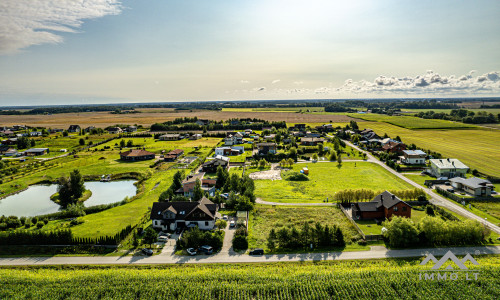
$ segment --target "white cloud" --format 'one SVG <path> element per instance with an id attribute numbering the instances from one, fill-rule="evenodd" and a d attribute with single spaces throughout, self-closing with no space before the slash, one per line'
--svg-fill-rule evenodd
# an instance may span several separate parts
<path id="1" fill-rule="evenodd" d="M 251 82 L 246 80 L 245 80 L 241 80 L 240 83 L 245 84 L 247 84 Z"/>
<path id="2" fill-rule="evenodd" d="M 75 33 L 79 27 L 83 24 L 83 20 L 102 17 L 108 15 L 120 14 L 121 8 L 120 1 L 116 0 L 0 0 L 0 54 L 11 54 L 30 46 L 48 43 L 61 43 L 64 39 L 57 33 L 68 32 Z"/>
<path id="3" fill-rule="evenodd" d="M 280 79 L 275 79 L 277 80 L 273 80 L 272 83 L 273 84 L 275 84 L 281 81 Z"/>

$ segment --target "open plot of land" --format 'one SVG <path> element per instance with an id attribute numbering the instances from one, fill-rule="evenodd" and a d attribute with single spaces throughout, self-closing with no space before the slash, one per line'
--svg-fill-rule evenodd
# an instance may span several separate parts
<path id="1" fill-rule="evenodd" d="M 156 140 L 152 137 L 148 138 L 127 138 L 123 138 L 124 142 L 133 141 L 134 147 L 140 147 L 157 154 L 164 150 L 167 152 L 178 148 L 183 149 L 186 153 L 192 151 L 196 148 L 200 151 L 210 149 L 216 146 L 221 140 L 220 138 L 204 138 L 197 140 L 190 140 L 186 139 L 174 141 L 162 141 Z M 105 147 L 111 147 L 112 149 L 119 144 L 121 139 L 116 139 L 106 143 L 105 143 L 95 148 L 99 150 Z"/>
<path id="2" fill-rule="evenodd" d="M 108 112 L 95 112 L 73 113 L 46 115 L 2 115 L 2 125 L 9 126 L 17 124 L 26 124 L 30 126 L 36 126 L 58 128 L 66 128 L 73 123 L 85 127 L 89 126 L 102 127 L 112 126 L 118 124 L 135 124 L 148 126 L 155 123 L 160 123 L 182 117 L 197 117 L 201 119 L 218 120 L 226 120 L 234 118 L 257 118 L 272 121 L 284 121 L 292 123 L 316 123 L 337 122 L 341 123 L 348 122 L 354 118 L 344 115 L 303 114 L 292 112 L 284 112 L 252 111 L 248 112 L 228 111 L 222 111 L 200 110 L 202 111 L 156 112 L 148 112 L 132 114 L 111 114 Z"/>
<path id="3" fill-rule="evenodd" d="M 277 230 L 283 227 L 288 228 L 294 226 L 300 230 L 306 221 L 312 228 L 318 222 L 322 224 L 331 226 L 336 225 L 342 229 L 346 241 L 350 241 L 350 239 L 358 234 L 355 228 L 337 207 L 314 207 L 302 206 L 298 207 L 290 206 L 280 206 L 272 207 L 264 205 L 257 205 L 253 212 L 251 213 L 249 223 L 249 244 L 250 248 L 258 247 L 267 249 L 267 238 L 271 229 Z M 348 245 L 346 249 L 353 248 L 359 250 L 363 249 L 356 245 Z"/>
<path id="4" fill-rule="evenodd" d="M 414 143 L 419 147 L 432 150 L 440 153 L 445 157 L 456 158 L 460 160 L 471 168 L 476 169 L 489 175 L 500 177 L 500 132 L 496 130 L 480 129 L 456 130 L 411 130 L 381 122 L 368 122 L 362 124 L 361 128 L 370 128 L 382 136 L 386 133 L 392 137 L 400 136 L 403 141 L 408 144 Z"/>
<path id="5" fill-rule="evenodd" d="M 294 164 L 293 170 L 298 171 L 307 166 L 309 169 L 309 181 L 263 180 L 255 180 L 256 189 L 255 193 L 257 197 L 269 202 L 313 203 L 322 202 L 328 198 L 331 200 L 335 192 L 346 189 L 358 189 L 363 188 L 377 191 L 384 190 L 397 190 L 412 189 L 410 185 L 387 171 L 379 165 L 367 162 L 344 162 L 340 167 L 335 163 L 326 163 Z"/>
<path id="6" fill-rule="evenodd" d="M 356 223 L 361 230 L 362 230 L 365 235 L 378 235 L 382 234 L 382 230 L 383 226 L 381 225 L 377 225 L 376 221 L 372 220 L 360 220 L 356 221 Z M 413 222 L 418 223 L 422 218 L 426 216 L 426 215 L 425 211 L 413 209 L 411 211 L 411 218 Z"/>
<path id="7" fill-rule="evenodd" d="M 412 114 L 421 112 L 432 111 L 439 113 L 443 112 L 444 113 L 450 113 L 452 109 L 411 109 L 401 108 L 402 112 L 406 114 Z M 475 113 L 483 111 L 494 114 L 495 115 L 500 113 L 500 109 L 496 108 L 483 109 L 479 108 L 471 108 L 473 109 L 466 108 L 467 110 L 475 112 Z"/>
<path id="8" fill-rule="evenodd" d="M 368 121 L 372 121 L 383 122 L 410 129 L 432 129 L 455 128 L 477 128 L 477 126 L 462 123 L 443 120 L 425 119 L 420 118 L 411 116 L 391 116 L 379 114 L 349 114 L 349 116 L 361 119 Z"/>
<path id="9" fill-rule="evenodd" d="M 222 111 L 237 112 L 250 112 L 254 111 L 267 112 L 324 112 L 324 107 L 270 107 L 268 108 L 223 108 Z"/>

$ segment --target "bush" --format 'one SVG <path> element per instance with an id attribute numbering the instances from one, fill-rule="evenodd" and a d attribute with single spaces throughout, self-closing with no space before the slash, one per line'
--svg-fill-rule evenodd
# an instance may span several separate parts
<path id="1" fill-rule="evenodd" d="M 362 246 L 366 246 L 367 245 L 367 241 L 363 239 L 358 240 L 358 245 Z"/>
<path id="2" fill-rule="evenodd" d="M 179 249 L 195 248 L 196 249 L 204 245 L 209 245 L 213 247 L 215 252 L 221 249 L 223 244 L 223 239 L 224 233 L 223 231 L 207 232 L 202 231 L 197 227 L 183 233 L 181 238 L 177 242 L 176 247 Z"/>
<path id="3" fill-rule="evenodd" d="M 394 216 L 391 221 L 386 221 L 382 224 L 387 230 L 383 232 L 384 237 L 388 240 L 388 245 L 391 247 L 395 247 L 402 248 L 412 246 L 417 244 L 419 240 L 418 235 L 418 231 L 416 226 L 412 220 L 407 218 L 403 217 Z"/>
<path id="4" fill-rule="evenodd" d="M 46 224 L 42 221 L 38 221 L 40 222 L 37 222 L 36 226 L 39 230 L 41 228 Z"/>
<path id="5" fill-rule="evenodd" d="M 233 239 L 233 249 L 236 251 L 244 250 L 248 249 L 248 241 L 246 237 L 247 236 L 239 235 L 235 235 Z"/>
<path id="6" fill-rule="evenodd" d="M 292 181 L 307 181 L 310 179 L 304 174 L 299 172 L 291 171 L 289 172 L 284 172 L 283 177 L 285 180 Z"/>
<path id="7" fill-rule="evenodd" d="M 235 232 L 235 236 L 237 235 L 246 236 L 248 235 L 247 230 L 244 226 L 240 226 L 242 227 L 238 227 Z"/>

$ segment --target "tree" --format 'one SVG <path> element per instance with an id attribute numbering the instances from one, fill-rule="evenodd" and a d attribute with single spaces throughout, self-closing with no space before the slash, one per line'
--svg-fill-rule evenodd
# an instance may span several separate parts
<path id="1" fill-rule="evenodd" d="M 338 155 L 337 158 L 338 165 L 341 165 L 342 164 L 342 160 L 341 155 Z"/>
<path id="2" fill-rule="evenodd" d="M 389 221 L 384 221 L 382 225 L 388 230 L 383 232 L 384 237 L 387 238 L 389 246 L 394 247 L 402 248 L 407 247 L 414 245 L 419 242 L 418 232 L 417 228 L 412 220 L 404 217 L 395 216 Z"/>
<path id="3" fill-rule="evenodd" d="M 184 175 L 184 173 L 180 171 L 178 171 L 174 174 L 173 179 L 173 181 L 171 187 L 174 192 L 182 187 L 182 182 Z"/>
<path id="4" fill-rule="evenodd" d="M 129 147 L 133 147 L 133 141 L 132 140 L 128 140 L 126 146 Z"/>
<path id="5" fill-rule="evenodd" d="M 58 190 L 59 196 L 60 205 L 66 207 L 70 204 L 76 203 L 82 196 L 85 190 L 84 182 L 82 177 L 79 171 L 76 169 L 70 173 L 70 178 L 62 177 L 59 180 Z"/>
<path id="6" fill-rule="evenodd" d="M 336 153 L 333 151 L 330 152 L 329 160 L 332 161 L 336 161 L 337 159 Z"/>
<path id="7" fill-rule="evenodd" d="M 263 168 L 267 166 L 267 161 L 264 159 L 260 159 L 262 160 L 259 160 L 258 166 L 259 168 Z"/>
<path id="8" fill-rule="evenodd" d="M 312 155 L 312 159 L 314 160 L 318 160 L 318 155 L 319 154 L 315 153 Z"/>
<path id="9" fill-rule="evenodd" d="M 318 153 L 321 155 L 322 154 L 324 149 L 324 145 L 321 143 L 320 143 L 317 145 L 318 149 Z"/>
<path id="10" fill-rule="evenodd" d="M 272 228 L 268 236 L 267 245 L 270 250 L 274 250 L 276 247 L 277 234 L 276 233 L 274 228 Z"/>
<path id="11" fill-rule="evenodd" d="M 200 179 L 196 179 L 196 181 L 193 192 L 192 200 L 194 201 L 198 201 L 202 199 L 204 195 L 204 192 L 201 187 L 201 183 Z"/>
<path id="12" fill-rule="evenodd" d="M 151 248 L 152 243 L 154 243 L 155 242 L 157 238 L 157 234 L 155 230 L 151 227 L 149 227 L 145 230 L 145 234 L 143 239 L 143 243 L 145 244 L 149 244 Z"/>
<path id="13" fill-rule="evenodd" d="M 297 155 L 297 148 L 295 147 L 291 147 L 289 151 L 289 156 L 295 158 Z"/>
<path id="14" fill-rule="evenodd" d="M 287 160 L 287 164 L 291 169 L 292 165 L 293 167 L 294 161 L 292 158 L 288 158 Z"/>
<path id="15" fill-rule="evenodd" d="M 220 230 L 225 229 L 227 226 L 227 221 L 222 219 L 220 219 L 215 222 L 215 224 L 216 228 Z"/>
<path id="16" fill-rule="evenodd" d="M 168 201 L 172 199 L 174 195 L 172 188 L 169 188 L 160 194 L 159 199 L 160 202 L 164 202 Z"/>
<path id="17" fill-rule="evenodd" d="M 125 141 L 123 139 L 121 140 L 120 141 L 120 145 L 119 143 L 120 147 L 120 148 L 124 148 L 126 145 Z"/>
<path id="18" fill-rule="evenodd" d="M 240 235 L 236 235 L 233 239 L 233 248 L 235 251 L 244 250 L 248 249 L 248 241 L 246 236 Z"/>
<path id="19" fill-rule="evenodd" d="M 216 184 L 216 188 L 220 189 L 220 188 L 224 187 L 229 176 L 229 171 L 221 166 L 218 166 L 217 168 L 216 175 L 217 179 Z"/>
<path id="20" fill-rule="evenodd" d="M 67 130 L 63 131 L 63 137 L 67 137 L 69 134 Z"/>
<path id="21" fill-rule="evenodd" d="M 85 146 L 85 140 L 82 138 L 80 138 L 79 141 L 79 145 L 83 146 L 84 144 Z"/>
<path id="22" fill-rule="evenodd" d="M 85 187 L 83 178 L 78 169 L 74 169 L 70 174 L 70 182 L 72 193 L 73 198 L 76 200 L 82 197 L 83 194 L 85 190 Z"/>

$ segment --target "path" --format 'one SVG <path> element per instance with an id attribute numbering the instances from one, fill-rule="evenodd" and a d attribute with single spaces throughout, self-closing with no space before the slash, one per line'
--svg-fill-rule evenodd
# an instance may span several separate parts
<path id="1" fill-rule="evenodd" d="M 275 202 L 271 202 L 265 201 L 260 198 L 256 198 L 256 203 L 260 204 L 271 205 L 293 206 L 332 206 L 336 204 L 331 202 L 327 203 L 291 203 Z"/>
<path id="2" fill-rule="evenodd" d="M 112 256 L 80 257 L 30 257 L 8 258 L 0 258 L 0 266 L 17 265 L 108 265 L 155 264 L 186 264 L 209 263 L 253 263 L 276 262 L 316 261 L 329 260 L 356 260 L 411 257 L 423 257 L 430 253 L 436 256 L 442 256 L 449 250 L 456 255 L 464 255 L 469 254 L 473 255 L 500 254 L 500 246 L 483 246 L 481 247 L 462 247 L 440 248 L 411 249 L 401 250 L 389 250 L 379 247 L 375 247 L 369 251 L 341 252 L 308 253 L 302 254 L 286 254 L 253 256 L 231 252 L 221 252 L 215 255 L 208 256 L 204 255 L 190 256 L 163 255 L 147 256 Z"/>
<path id="3" fill-rule="evenodd" d="M 432 192 L 432 189 L 427 188 L 420 185 L 409 179 L 400 173 L 373 157 L 369 152 L 365 151 L 354 145 L 351 142 L 344 140 L 345 143 L 351 147 L 359 151 L 363 152 L 367 154 L 367 161 L 378 164 L 393 174 L 406 182 L 411 185 L 417 188 L 422 189 L 430 196 L 430 202 L 433 204 L 444 207 L 456 213 L 471 219 L 479 221 L 493 231 L 500 234 L 500 227 L 470 212 L 458 205 L 443 197 Z"/>

